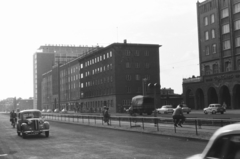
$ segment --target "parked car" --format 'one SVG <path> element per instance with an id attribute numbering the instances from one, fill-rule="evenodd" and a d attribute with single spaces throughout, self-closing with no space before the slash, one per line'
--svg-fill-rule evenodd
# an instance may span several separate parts
<path id="1" fill-rule="evenodd" d="M 17 128 L 17 132 L 18 136 L 22 135 L 23 138 L 26 138 L 28 134 L 29 135 L 40 135 L 41 133 L 45 133 L 45 136 L 48 137 L 49 137 L 49 130 L 50 126 L 49 122 L 44 120 L 44 119 L 41 115 L 41 111 L 36 109 L 31 109 L 27 110 L 24 110 L 20 111 L 18 115 Z"/>
<path id="2" fill-rule="evenodd" d="M 157 111 L 159 114 L 163 113 L 164 114 L 173 113 L 174 110 L 173 109 L 172 105 L 163 105 L 162 107 L 157 109 Z"/>
<path id="3" fill-rule="evenodd" d="M 55 113 L 59 113 L 59 109 L 55 109 L 54 112 Z"/>
<path id="4" fill-rule="evenodd" d="M 183 113 L 185 113 L 189 114 L 191 112 L 191 108 L 187 107 L 187 105 L 185 104 L 181 104 L 183 105 L 182 109 Z M 175 110 L 176 108 L 172 109 Z M 178 106 L 179 106 L 178 104 L 177 108 Z"/>
<path id="5" fill-rule="evenodd" d="M 191 112 L 191 108 L 190 108 L 185 104 L 183 104 L 182 111 L 185 113 L 189 114 Z"/>
<path id="6" fill-rule="evenodd" d="M 210 113 L 214 114 L 219 113 L 223 114 L 225 111 L 225 109 L 219 104 L 210 104 L 208 107 L 203 109 L 203 112 L 206 114 Z"/>
<path id="7" fill-rule="evenodd" d="M 48 110 L 42 109 L 42 113 L 46 113 L 47 111 Z"/>
<path id="8" fill-rule="evenodd" d="M 218 129 L 212 136 L 209 141 L 205 148 L 201 154 L 197 154 L 192 156 L 186 159 L 210 159 L 239 159 L 240 157 L 240 123 L 234 123 L 236 124 L 231 124 Z"/>
<path id="9" fill-rule="evenodd" d="M 53 111 L 50 109 L 49 109 L 45 112 L 50 113 Z"/>
<path id="10" fill-rule="evenodd" d="M 61 112 L 62 113 L 67 113 L 67 110 L 66 109 L 62 109 Z"/>

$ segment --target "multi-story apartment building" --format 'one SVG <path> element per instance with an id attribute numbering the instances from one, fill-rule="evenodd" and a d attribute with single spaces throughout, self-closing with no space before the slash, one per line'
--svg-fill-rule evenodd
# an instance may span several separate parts
<path id="1" fill-rule="evenodd" d="M 45 46 L 40 46 L 40 47 L 37 52 L 33 55 L 33 95 L 34 105 L 33 107 L 37 109 L 42 109 L 42 105 L 41 100 L 42 98 L 41 93 L 42 89 L 41 91 L 42 74 L 52 69 L 52 66 L 58 64 L 62 64 L 72 60 L 72 59 L 76 58 L 85 52 L 93 48 L 94 47 L 82 46 L 73 46 L 47 45 L 43 45 Z"/>
<path id="2" fill-rule="evenodd" d="M 160 45 L 150 44 L 130 44 L 125 41 L 122 43 L 114 43 L 104 48 L 97 48 L 88 52 L 81 56 L 67 63 L 53 67 L 53 69 L 43 74 L 42 88 L 43 94 L 43 107 L 53 109 L 57 108 L 61 109 L 65 108 L 69 110 L 86 111 L 90 111 L 99 112 L 102 106 L 105 105 L 109 107 L 111 112 L 121 112 L 124 107 L 130 106 L 131 100 L 132 97 L 143 93 L 142 87 L 143 79 L 147 79 L 147 83 L 159 83 L 160 79 L 159 56 L 159 49 Z M 59 82 L 54 83 L 60 83 L 57 89 L 53 85 L 53 80 L 57 75 L 59 78 Z M 153 90 L 148 90 L 148 94 L 153 94 Z M 47 100 L 50 96 L 52 97 L 51 101 Z M 53 74 L 54 70 L 59 73 Z M 160 89 L 157 93 L 160 94 Z M 55 88 L 57 91 L 53 92 Z"/>
<path id="3" fill-rule="evenodd" d="M 183 79 L 183 92 L 185 101 L 191 108 L 201 109 L 211 103 L 218 103 L 222 104 L 225 102 L 229 108 L 240 108 L 240 64 L 240 0 L 207 0 L 203 2 L 197 2 L 198 39 L 199 45 L 199 62 L 200 76 L 186 79 Z"/>

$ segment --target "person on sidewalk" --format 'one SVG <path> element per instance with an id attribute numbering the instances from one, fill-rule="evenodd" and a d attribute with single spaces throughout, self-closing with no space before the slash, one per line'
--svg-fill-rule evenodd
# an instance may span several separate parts
<path id="1" fill-rule="evenodd" d="M 153 112 L 153 117 L 155 117 L 154 120 L 154 126 L 156 127 L 158 123 L 158 119 L 156 118 L 157 116 L 157 110 L 155 108 Z"/>
<path id="2" fill-rule="evenodd" d="M 176 128 L 178 124 L 181 128 L 182 126 L 182 125 L 185 120 L 185 115 L 184 117 L 182 109 L 183 105 L 181 104 L 179 105 L 178 105 L 176 109 L 174 111 L 172 115 L 174 123 L 174 125 Z"/>
<path id="3" fill-rule="evenodd" d="M 105 124 L 106 122 L 109 126 L 110 125 L 109 122 L 110 115 L 108 111 L 109 108 L 107 107 L 106 106 L 103 114 Z"/>

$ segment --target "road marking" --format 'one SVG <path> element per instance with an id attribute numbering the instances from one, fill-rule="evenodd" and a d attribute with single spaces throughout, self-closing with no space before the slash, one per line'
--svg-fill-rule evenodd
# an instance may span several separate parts
<path id="1" fill-rule="evenodd" d="M 7 156 L 9 154 L 0 154 L 0 158 L 2 156 Z"/>

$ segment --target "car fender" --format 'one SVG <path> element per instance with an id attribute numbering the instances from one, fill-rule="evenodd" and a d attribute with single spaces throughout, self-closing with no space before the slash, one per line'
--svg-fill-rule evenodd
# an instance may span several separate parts
<path id="1" fill-rule="evenodd" d="M 49 122 L 45 121 L 44 122 L 44 127 L 45 129 L 49 129 L 50 127 L 50 126 Z"/>
<path id="2" fill-rule="evenodd" d="M 22 123 L 21 126 L 21 130 L 25 130 L 27 126 L 27 124 L 26 123 Z"/>

